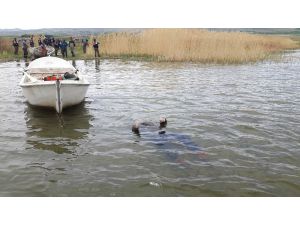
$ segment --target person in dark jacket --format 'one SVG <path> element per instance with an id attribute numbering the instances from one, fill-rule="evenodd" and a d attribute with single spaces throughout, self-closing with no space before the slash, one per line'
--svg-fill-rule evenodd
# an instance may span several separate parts
<path id="1" fill-rule="evenodd" d="M 13 44 L 14 50 L 14 54 L 17 55 L 18 55 L 19 44 L 16 38 L 14 38 L 13 42 L 12 46 Z"/>
<path id="2" fill-rule="evenodd" d="M 46 46 L 50 45 L 49 44 L 49 38 L 47 37 L 45 37 L 43 41 L 43 44 Z"/>
<path id="3" fill-rule="evenodd" d="M 48 37 L 47 40 L 47 42 L 48 46 L 52 46 L 53 47 L 54 42 L 53 44 L 52 39 L 53 38 Z"/>
<path id="4" fill-rule="evenodd" d="M 42 41 L 41 37 L 39 37 L 38 41 L 38 45 L 41 46 L 43 44 Z"/>
<path id="5" fill-rule="evenodd" d="M 67 57 L 67 49 L 68 45 L 66 41 L 64 40 L 63 40 L 60 46 L 61 50 L 61 51 L 63 58 L 66 57 Z"/>
<path id="6" fill-rule="evenodd" d="M 24 59 L 27 59 L 28 55 L 28 46 L 26 42 L 26 40 L 24 40 L 22 46 L 23 53 Z"/>
<path id="7" fill-rule="evenodd" d="M 56 39 L 54 43 L 55 55 L 56 57 L 58 55 L 58 51 L 60 47 L 60 40 L 58 39 Z"/>
<path id="8" fill-rule="evenodd" d="M 34 43 L 33 36 L 31 36 L 30 43 L 30 47 L 34 47 Z"/>
<path id="9" fill-rule="evenodd" d="M 74 51 L 75 47 L 75 43 L 72 37 L 71 38 L 69 42 L 69 45 L 72 56 L 73 57 L 75 57 L 75 52 Z"/>
<path id="10" fill-rule="evenodd" d="M 83 39 L 82 41 L 83 53 L 86 54 L 86 52 L 88 45 L 88 39 Z"/>
<path id="11" fill-rule="evenodd" d="M 95 54 L 95 57 L 100 57 L 99 51 L 99 47 L 100 43 L 95 40 L 97 39 L 94 39 L 93 42 L 93 46 Z"/>

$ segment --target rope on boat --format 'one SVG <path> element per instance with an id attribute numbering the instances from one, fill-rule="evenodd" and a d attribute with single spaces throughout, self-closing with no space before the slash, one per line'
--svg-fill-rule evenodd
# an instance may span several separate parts
<path id="1" fill-rule="evenodd" d="M 61 92 L 60 89 L 61 91 L 61 83 L 59 79 L 57 79 L 55 84 L 56 86 L 56 110 L 58 114 L 61 114 L 62 110 Z"/>

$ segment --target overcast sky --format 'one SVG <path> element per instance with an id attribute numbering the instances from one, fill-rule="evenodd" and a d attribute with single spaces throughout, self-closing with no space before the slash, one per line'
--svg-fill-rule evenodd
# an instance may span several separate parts
<path id="1" fill-rule="evenodd" d="M 292 28 L 299 27 L 300 18 L 299 14 L 299 3 L 295 0 L 275 0 L 271 1 L 261 0 L 209 0 L 205 1 L 195 0 L 122 0 L 109 0 L 105 1 L 95 0 L 81 0 L 77 1 L 63 0 L 38 1 L 34 0 L 1 0 L 0 28 L 20 28 L 24 29 L 49 28 L 74 28 L 83 27 L 87 28 L 94 27 L 99 28 L 142 27 L 290 27 Z"/>

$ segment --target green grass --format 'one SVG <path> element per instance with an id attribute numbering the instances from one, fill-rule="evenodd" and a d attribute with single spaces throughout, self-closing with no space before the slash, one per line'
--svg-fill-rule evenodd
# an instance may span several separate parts
<path id="1" fill-rule="evenodd" d="M 18 55 L 14 55 L 13 52 L 2 51 L 4 52 L 0 52 L 0 61 L 11 61 L 23 59 L 23 52 L 21 55 L 20 51 Z"/>

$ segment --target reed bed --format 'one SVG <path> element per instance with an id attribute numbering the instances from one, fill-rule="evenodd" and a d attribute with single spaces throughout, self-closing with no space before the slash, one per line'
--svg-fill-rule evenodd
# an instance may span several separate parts
<path id="1" fill-rule="evenodd" d="M 12 44 L 12 40 L 9 38 L 1 38 L 0 36 L 0 58 L 6 58 L 10 57 L 11 54 L 12 56 L 13 49 Z"/>
<path id="2" fill-rule="evenodd" d="M 254 62 L 265 59 L 279 52 L 286 50 L 299 48 L 300 40 L 292 37 L 284 36 L 259 35 L 237 32 L 215 32 L 202 29 L 147 29 L 138 33 L 122 32 L 112 33 L 96 36 L 90 36 L 89 41 L 90 45 L 87 49 L 87 54 L 83 54 L 80 44 L 77 45 L 76 58 L 83 59 L 89 59 L 94 57 L 94 52 L 91 44 L 94 37 L 100 42 L 100 53 L 101 57 L 110 58 L 129 58 L 156 61 L 186 61 L 206 63 L 213 63 L 228 64 Z M 0 37 L 0 59 L 13 58 L 17 58 L 13 55 L 12 38 L 8 38 Z M 21 46 L 18 57 L 22 57 Z M 37 46 L 37 34 L 34 39 Z"/>
<path id="3" fill-rule="evenodd" d="M 236 63 L 253 62 L 267 58 L 274 53 L 285 50 L 299 48 L 297 42 L 287 37 L 260 35 L 250 34 L 238 32 L 215 32 L 199 29 L 152 29 L 137 33 L 115 33 L 103 35 L 96 37 L 100 41 L 101 45 L 100 53 L 105 57 L 145 57 L 152 60 L 163 61 L 187 61 L 207 63 Z M 91 47 L 88 54 L 93 54 Z"/>

